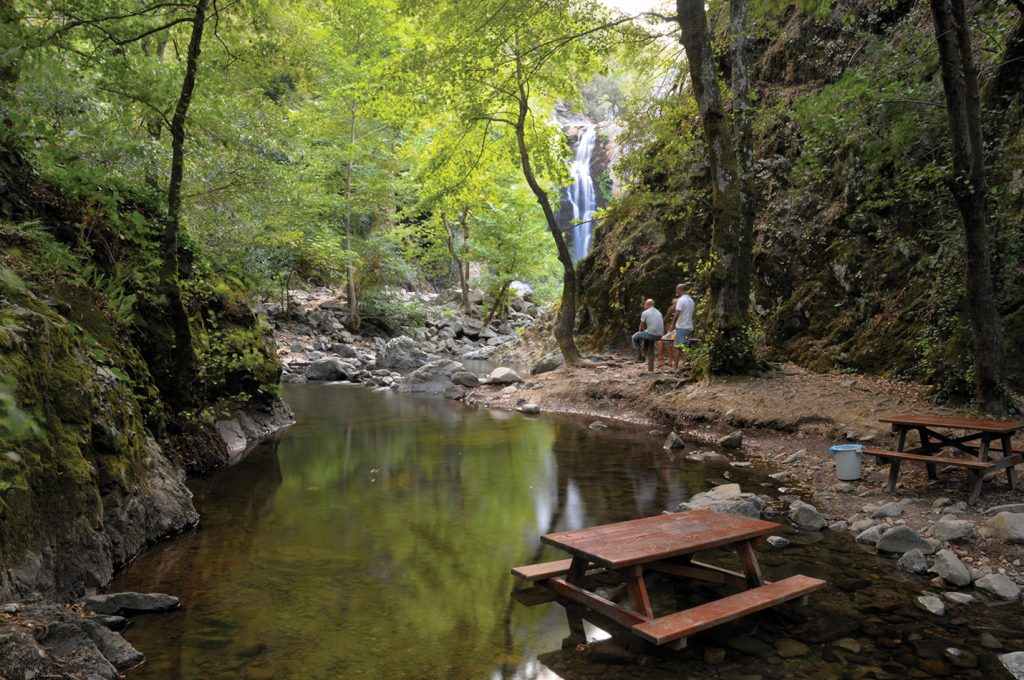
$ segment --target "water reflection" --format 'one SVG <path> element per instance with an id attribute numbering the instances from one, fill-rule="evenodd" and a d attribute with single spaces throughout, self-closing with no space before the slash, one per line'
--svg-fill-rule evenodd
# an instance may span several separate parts
<path id="1" fill-rule="evenodd" d="M 119 579 L 114 588 L 164 591 L 180 595 L 187 607 L 171 615 L 141 620 L 128 635 L 150 658 L 136 678 L 552 678 L 536 660 L 537 653 L 557 648 L 565 634 L 562 612 L 554 605 L 529 609 L 510 605 L 510 565 L 558 557 L 539 543 L 541 533 L 657 513 L 703 483 L 700 472 L 663 468 L 657 443 L 640 433 L 596 434 L 575 423 L 453 408 L 449 402 L 336 386 L 289 386 L 287 398 L 298 416 L 297 425 L 237 467 L 194 486 L 203 519 L 202 528 L 142 557 Z"/>

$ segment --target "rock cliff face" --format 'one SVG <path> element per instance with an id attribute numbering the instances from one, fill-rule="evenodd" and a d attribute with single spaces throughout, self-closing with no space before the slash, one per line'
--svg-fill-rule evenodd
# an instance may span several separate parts
<path id="1" fill-rule="evenodd" d="M 828 15 L 808 15 L 789 8 L 781 16 L 763 16 L 756 28 L 754 84 L 758 96 L 755 128 L 755 305 L 757 326 L 770 352 L 817 370 L 854 369 L 935 383 L 941 396 L 958 397 L 970 394 L 970 346 L 963 306 L 963 236 L 959 217 L 944 181 L 949 163 L 948 132 L 928 5 L 849 0 L 835 4 Z M 618 341 L 634 326 L 641 296 L 653 296 L 664 309 L 678 280 L 692 283 L 700 312 L 704 301 L 700 273 L 710 236 L 708 173 L 699 122 L 690 95 L 665 101 L 661 115 L 631 129 L 630 189 L 612 205 L 594 236 L 592 255 L 581 263 L 583 329 L 602 341 Z M 989 159 L 992 221 L 995 226 L 997 287 L 1006 326 L 1007 365 L 1014 384 L 1024 384 L 1024 290 L 1020 277 L 1024 189 L 1019 170 L 1024 146 L 1019 114 L 1007 112 L 985 122 L 993 153 Z M 989 28 L 978 53 L 984 75 L 994 73 L 1015 17 L 1010 11 L 977 6 L 974 20 Z M 727 77 L 728 57 L 718 59 Z"/>
<path id="2" fill-rule="evenodd" d="M 29 192 L 0 218 L 0 602 L 34 596 L 65 599 L 107 585 L 115 570 L 158 539 L 194 526 L 199 518 L 185 483 L 186 470 L 203 471 L 229 463 L 229 452 L 210 422 L 194 415 L 173 412 L 164 402 L 153 370 L 168 349 L 144 335 L 166 321 L 158 298 L 137 282 L 151 281 L 146 265 L 157 232 L 148 226 L 125 238 L 92 206 L 73 201 L 29 175 Z M 189 280 L 190 308 L 202 330 L 195 334 L 202 378 L 196 382 L 197 410 L 229 414 L 242 408 L 260 414 L 269 429 L 285 420 L 273 392 L 280 371 L 265 326 L 224 288 L 194 273 Z M 122 205 L 123 214 L 145 225 L 150 218 L 143 207 Z M 115 261 L 132 275 L 120 283 L 107 274 Z"/>

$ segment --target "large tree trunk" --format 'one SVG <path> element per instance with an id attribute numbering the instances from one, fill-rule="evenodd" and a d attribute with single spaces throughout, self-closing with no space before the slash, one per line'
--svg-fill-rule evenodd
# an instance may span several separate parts
<path id="1" fill-rule="evenodd" d="M 346 200 L 347 208 L 345 228 L 345 246 L 347 251 L 352 252 L 353 182 L 354 158 L 356 135 L 356 105 L 354 101 L 351 107 L 349 159 L 347 165 L 346 188 Z M 355 269 L 350 261 L 347 266 L 346 289 L 349 312 L 349 324 L 352 332 L 358 332 L 361 325 L 355 280 Z"/>
<path id="2" fill-rule="evenodd" d="M 576 308 L 576 275 L 571 255 L 557 221 L 548 196 L 537 180 L 532 168 L 525 136 L 527 118 L 529 111 L 529 99 L 521 71 L 521 63 L 517 54 L 516 66 L 518 93 L 518 110 L 515 125 L 516 137 L 520 160 L 524 176 L 542 209 L 550 232 L 555 242 L 558 258 L 563 268 L 563 288 L 558 316 L 555 325 L 554 334 L 567 365 L 577 365 L 582 361 L 574 339 Z"/>
<path id="3" fill-rule="evenodd" d="M 730 0 L 730 23 L 732 67 L 731 72 L 732 105 L 737 139 L 737 161 L 740 178 L 740 192 L 742 224 L 737 264 L 740 289 L 738 295 L 743 314 L 748 315 L 753 275 L 753 241 L 755 210 L 753 198 L 753 158 L 752 107 L 750 97 L 750 78 L 747 64 L 748 52 L 747 26 L 748 0 Z"/>
<path id="4" fill-rule="evenodd" d="M 966 251 L 966 284 L 968 313 L 973 333 L 977 399 L 986 411 L 997 414 L 1004 413 L 1006 404 L 1001 372 L 1002 355 L 1001 324 L 994 294 L 987 217 L 987 194 L 980 113 L 980 95 L 963 0 L 931 0 L 951 136 L 954 175 L 949 184 L 964 224 Z"/>
<path id="5" fill-rule="evenodd" d="M 180 407 L 192 403 L 192 386 L 195 376 L 195 358 L 188 315 L 182 299 L 179 277 L 178 243 L 180 230 L 181 192 L 184 168 L 185 125 L 195 86 L 208 0 L 199 0 L 196 4 L 186 62 L 185 72 L 179 96 L 171 122 L 172 157 L 168 190 L 168 217 L 161 244 L 163 264 L 161 274 L 161 284 L 168 304 L 170 318 L 174 332 L 174 346 L 172 350 L 173 374 L 170 398 Z"/>
<path id="6" fill-rule="evenodd" d="M 743 205 L 740 176 L 732 126 L 723 109 L 703 0 L 677 0 L 678 18 L 681 29 L 681 40 L 687 55 L 693 92 L 698 103 L 704 130 L 712 176 L 712 213 L 713 223 L 709 269 L 710 314 L 707 338 L 710 359 L 709 368 L 712 373 L 736 373 L 748 370 L 754 365 L 753 350 L 748 330 L 747 310 L 750 287 L 749 253 L 743 251 L 750 248 L 750 239 L 744 237 Z"/>

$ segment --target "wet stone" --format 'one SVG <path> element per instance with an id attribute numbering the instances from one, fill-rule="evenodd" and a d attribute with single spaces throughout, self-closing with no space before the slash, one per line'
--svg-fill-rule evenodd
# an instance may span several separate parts
<path id="1" fill-rule="evenodd" d="M 948 591 L 943 593 L 943 597 L 950 602 L 961 605 L 969 604 L 975 601 L 975 599 L 971 594 L 954 591 Z"/>
<path id="2" fill-rule="evenodd" d="M 941 599 L 933 595 L 924 595 L 916 598 L 915 602 L 919 608 L 931 614 L 938 616 L 943 616 L 945 613 L 945 607 Z"/>
<path id="3" fill-rule="evenodd" d="M 967 568 L 951 550 L 941 550 L 936 555 L 930 571 L 936 574 L 949 584 L 960 587 L 965 586 L 971 583 L 971 575 Z"/>
<path id="4" fill-rule="evenodd" d="M 1001 649 L 1003 646 L 1001 641 L 988 631 L 985 631 L 980 635 L 979 642 L 981 646 L 987 649 Z"/>
<path id="5" fill-rule="evenodd" d="M 999 599 L 1011 601 L 1019 598 L 1021 591 L 1020 587 L 1006 576 L 1002 574 L 990 574 L 980 579 L 975 583 L 975 587 Z"/>
<path id="6" fill-rule="evenodd" d="M 774 654 L 774 648 L 762 641 L 756 638 L 748 636 L 741 636 L 728 640 L 728 647 L 747 655 L 758 657 L 767 657 Z"/>
<path id="7" fill-rule="evenodd" d="M 881 536 L 875 547 L 881 552 L 903 554 L 914 549 L 923 551 L 930 550 L 930 544 L 913 530 L 905 526 L 897 526 L 886 530 Z"/>
<path id="8" fill-rule="evenodd" d="M 844 638 L 835 642 L 835 646 L 848 652 L 855 654 L 861 653 L 862 648 L 861 643 L 855 639 L 851 638 Z"/>
<path id="9" fill-rule="evenodd" d="M 775 641 L 775 649 L 779 656 L 785 659 L 805 656 L 810 652 L 810 648 L 806 645 L 796 640 L 786 638 Z"/>
<path id="10" fill-rule="evenodd" d="M 782 549 L 790 545 L 792 543 L 789 540 L 781 536 L 769 536 L 766 540 L 767 542 L 772 548 L 777 550 Z"/>
<path id="11" fill-rule="evenodd" d="M 923 552 L 919 549 L 915 548 L 904 553 L 899 559 L 897 564 L 901 569 L 910 573 L 919 574 L 925 574 L 928 570 L 928 562 Z"/>
<path id="12" fill-rule="evenodd" d="M 954 666 L 960 668 L 973 668 L 977 666 L 977 657 L 971 652 L 955 647 L 947 647 L 943 653 L 944 657 Z"/>
<path id="13" fill-rule="evenodd" d="M 180 604 L 179 598 L 167 594 L 157 593 L 122 592 L 102 595 L 95 595 L 87 597 L 83 601 L 87 609 L 97 614 L 126 615 L 153 613 L 170 611 L 178 608 Z"/>
<path id="14" fill-rule="evenodd" d="M 887 528 L 880 525 L 878 526 L 874 526 L 859 533 L 856 537 L 856 542 L 859 543 L 869 545 L 876 545 L 881 538 Z"/>
<path id="15" fill-rule="evenodd" d="M 799 500 L 790 504 L 788 516 L 790 520 L 799 528 L 813 530 L 822 530 L 826 525 L 826 521 L 814 506 Z"/>
<path id="16" fill-rule="evenodd" d="M 1024 680 L 1024 651 L 1018 651 L 998 656 L 999 661 L 1015 680 Z"/>
<path id="17" fill-rule="evenodd" d="M 860 534 L 862 532 L 875 526 L 876 522 L 869 518 L 862 519 L 852 522 L 849 529 L 856 534 Z"/>

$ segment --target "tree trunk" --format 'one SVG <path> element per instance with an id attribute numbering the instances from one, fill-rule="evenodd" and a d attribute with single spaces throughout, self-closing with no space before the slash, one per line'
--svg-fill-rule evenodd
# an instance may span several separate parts
<path id="1" fill-rule="evenodd" d="M 501 307 L 502 303 L 506 296 L 511 282 L 510 280 L 504 282 L 484 322 L 484 326 L 489 326 L 496 313 Z"/>
<path id="2" fill-rule="evenodd" d="M 730 0 L 730 25 L 732 62 L 731 77 L 731 86 L 733 98 L 733 111 L 737 140 L 737 162 L 740 179 L 740 195 L 742 220 L 741 239 L 737 260 L 739 283 L 738 301 L 744 316 L 748 316 L 753 274 L 753 241 L 755 210 L 753 198 L 753 158 L 752 107 L 749 94 L 750 80 L 747 63 L 748 55 L 747 22 L 748 0 Z"/>
<path id="3" fill-rule="evenodd" d="M 980 112 L 980 98 L 977 73 L 974 63 L 963 0 L 930 0 L 934 22 L 951 136 L 954 175 L 949 184 L 964 224 L 966 251 L 966 286 L 968 313 L 973 333 L 977 399 L 981 406 L 990 413 L 1003 414 L 1006 406 L 1001 373 L 1002 351 L 1001 324 L 994 293 L 987 221 L 987 197 Z"/>
<path id="4" fill-rule="evenodd" d="M 446 216 L 442 214 L 441 219 L 447 235 L 447 247 L 454 267 L 457 273 L 460 288 L 461 304 L 465 313 L 470 314 L 470 309 L 468 289 L 468 264 L 459 255 L 455 240 L 456 236 L 455 226 L 449 222 Z M 463 241 L 465 244 L 466 225 L 468 217 L 468 208 L 462 210 L 460 218 L 460 230 L 463 235 Z"/>
<path id="5" fill-rule="evenodd" d="M 709 370 L 713 373 L 736 373 L 748 370 L 754 365 L 753 350 L 749 336 L 747 311 L 750 286 L 749 255 L 750 240 L 744 238 L 743 204 L 736 149 L 732 126 L 723 109 L 703 0 L 677 0 L 678 19 L 691 77 L 691 86 L 699 106 L 712 175 L 712 214 L 713 224 L 709 268 L 710 311 L 708 341 L 709 353 Z"/>
<path id="6" fill-rule="evenodd" d="M 346 192 L 346 201 L 347 205 L 345 243 L 346 250 L 352 253 L 353 173 L 356 133 L 356 114 L 357 108 L 354 101 L 351 106 L 349 159 L 347 165 Z M 347 266 L 346 291 L 348 301 L 350 329 L 354 332 L 358 332 L 361 325 L 355 281 L 355 272 L 354 267 L 350 261 Z"/>
<path id="7" fill-rule="evenodd" d="M 533 172 L 525 137 L 526 123 L 529 110 L 529 98 L 522 75 L 520 56 L 516 54 L 516 69 L 518 92 L 518 111 L 515 123 L 516 138 L 521 165 L 526 181 L 541 207 L 546 219 L 547 225 L 556 245 L 558 258 L 563 268 L 563 288 L 558 315 L 555 325 L 554 334 L 567 365 L 578 365 L 582 360 L 575 343 L 574 336 L 576 309 L 576 279 L 574 266 L 571 255 L 557 221 L 548 196 L 537 180 Z"/>
<path id="8" fill-rule="evenodd" d="M 172 143 L 172 157 L 168 190 L 168 217 L 161 244 L 162 258 L 161 284 L 168 304 L 170 320 L 174 331 L 174 345 L 172 349 L 173 381 L 171 398 L 177 405 L 182 406 L 192 403 L 192 386 L 195 376 L 195 358 L 188 315 L 182 299 L 179 277 L 178 245 L 180 228 L 181 192 L 184 168 L 185 125 L 195 86 L 207 8 L 209 0 L 197 0 L 187 55 L 185 72 L 170 128 Z"/>

